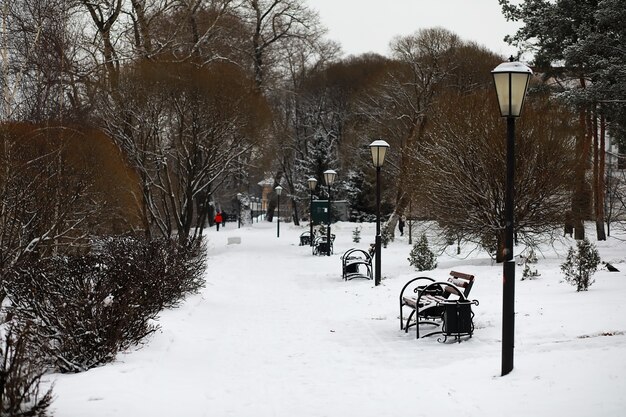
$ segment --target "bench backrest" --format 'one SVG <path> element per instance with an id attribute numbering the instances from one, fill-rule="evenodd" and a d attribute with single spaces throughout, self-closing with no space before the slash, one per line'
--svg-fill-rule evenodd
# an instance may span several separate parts
<path id="1" fill-rule="evenodd" d="M 344 253 L 341 257 L 341 260 L 344 265 L 349 262 L 357 259 L 365 261 L 371 263 L 371 257 L 369 253 L 361 249 L 351 248 Z"/>
<path id="2" fill-rule="evenodd" d="M 470 292 L 474 282 L 474 275 L 467 274 L 455 271 L 450 272 L 451 277 L 447 281 L 451 283 L 463 290 L 463 294 L 466 298 Z"/>

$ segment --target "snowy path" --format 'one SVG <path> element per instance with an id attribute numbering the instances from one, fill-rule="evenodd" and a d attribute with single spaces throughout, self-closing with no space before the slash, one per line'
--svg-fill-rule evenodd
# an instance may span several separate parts
<path id="1" fill-rule="evenodd" d="M 385 253 L 385 273 L 389 278 L 375 289 L 371 281 L 341 281 L 339 253 L 352 246 L 349 229 L 337 226 L 337 254 L 330 257 L 312 257 L 309 248 L 296 246 L 300 230 L 281 225 L 281 239 L 276 238 L 274 225 L 258 224 L 241 230 L 231 228 L 211 234 L 210 257 L 206 289 L 177 309 L 165 312 L 161 320 L 162 330 L 141 350 L 120 355 L 117 362 L 79 375 L 56 375 L 56 417 L 113 416 L 166 417 L 245 417 L 398 416 L 410 410 L 417 416 L 439 414 L 442 409 L 460 416 L 497 416 L 506 409 L 509 416 L 621 416 L 626 403 L 622 394 L 626 386 L 626 361 L 623 356 L 626 336 L 578 338 L 582 335 L 597 335 L 603 330 L 626 330 L 626 307 L 595 302 L 588 307 L 602 310 L 606 323 L 596 325 L 588 309 L 575 306 L 563 312 L 563 307 L 578 295 L 553 281 L 539 281 L 518 286 L 516 369 L 511 375 L 500 379 L 500 315 L 499 268 L 483 261 L 440 260 L 441 278 L 452 267 L 475 271 L 481 277 L 472 294 L 482 302 L 476 316 L 477 333 L 468 343 L 441 345 L 433 338 L 419 340 L 398 330 L 397 294 L 403 283 L 415 273 L 406 267 L 407 246 L 392 245 Z M 614 287 L 609 283 L 586 295 L 588 300 L 613 301 Z M 242 245 L 225 245 L 227 236 L 242 236 Z M 573 327 L 562 324 L 568 316 Z"/>

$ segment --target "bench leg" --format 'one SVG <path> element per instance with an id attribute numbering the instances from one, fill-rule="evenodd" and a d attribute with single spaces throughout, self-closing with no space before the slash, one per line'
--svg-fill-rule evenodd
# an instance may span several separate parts
<path id="1" fill-rule="evenodd" d="M 411 320 L 415 315 L 416 311 L 414 310 L 412 310 L 406 321 L 405 328 L 405 333 L 408 333 L 408 330 L 410 326 L 410 322 Z"/>

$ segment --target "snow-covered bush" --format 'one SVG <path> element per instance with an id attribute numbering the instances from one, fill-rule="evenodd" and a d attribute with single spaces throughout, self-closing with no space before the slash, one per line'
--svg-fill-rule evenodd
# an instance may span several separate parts
<path id="1" fill-rule="evenodd" d="M 43 363 L 29 347 L 29 342 L 34 337 L 29 332 L 29 328 L 18 329 L 13 323 L 9 322 L 3 326 L 2 331 L 3 335 L 0 341 L 0 416 L 23 416 L 42 417 L 49 416 L 48 409 L 52 402 L 52 388 L 43 393 L 40 390 L 40 384 L 44 371 Z"/>
<path id="2" fill-rule="evenodd" d="M 58 257 L 40 260 L 23 267 L 11 277 L 9 296 L 16 319 L 23 325 L 31 325 L 39 337 L 33 342 L 41 356 L 49 359 L 50 365 L 60 372 L 81 372 L 113 360 L 118 351 L 137 344 L 147 335 L 156 330 L 153 320 L 157 317 L 158 310 L 147 301 L 141 283 L 144 279 L 131 277 L 124 284 L 107 273 L 108 265 L 102 264 L 98 257 L 89 256 Z"/>
<path id="3" fill-rule="evenodd" d="M 8 294 L 16 320 L 24 325 L 31 325 L 39 337 L 33 341 L 41 355 L 49 359 L 51 365 L 60 372 L 80 372 L 113 360 L 118 351 L 127 349 L 140 343 L 157 328 L 155 322 L 162 308 L 175 306 L 188 294 L 196 291 L 203 286 L 204 254 L 199 248 L 181 246 L 170 240 L 148 240 L 125 238 L 105 240 L 92 254 L 49 258 L 31 262 L 12 271 L 8 285 Z"/>
<path id="4" fill-rule="evenodd" d="M 565 276 L 566 281 L 577 287 L 577 291 L 587 291 L 589 286 L 595 281 L 590 277 L 595 273 L 600 262 L 600 257 L 595 245 L 586 238 L 577 242 L 577 249 L 576 251 L 570 246 L 565 262 L 561 265 L 561 269 Z"/>
<path id="5" fill-rule="evenodd" d="M 107 274 L 122 287 L 128 280 L 136 280 L 146 295 L 142 302 L 150 305 L 157 310 L 174 307 L 188 295 L 196 293 L 203 287 L 205 282 L 203 277 L 205 269 L 206 257 L 204 249 L 199 245 L 181 245 L 177 241 L 169 239 L 162 239 L 152 240 L 133 238 L 108 238 L 102 244 L 101 251 L 98 255 L 107 266 Z"/>
<path id="6" fill-rule="evenodd" d="M 419 271 L 423 271 L 435 269 L 437 265 L 436 257 L 434 253 L 429 247 L 428 241 L 426 235 L 422 234 L 419 241 L 415 243 L 411 251 L 408 259 L 410 264 L 415 267 Z"/>

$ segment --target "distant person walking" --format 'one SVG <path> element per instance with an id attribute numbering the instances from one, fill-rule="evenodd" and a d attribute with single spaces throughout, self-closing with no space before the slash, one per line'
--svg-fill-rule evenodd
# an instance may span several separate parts
<path id="1" fill-rule="evenodd" d="M 403 236 L 404 227 L 405 225 L 405 221 L 404 216 L 400 216 L 400 217 L 398 221 L 398 227 L 400 232 L 400 236 Z"/>
<path id="2" fill-rule="evenodd" d="M 220 227 L 220 225 L 223 221 L 222 213 L 218 211 L 216 215 L 215 216 L 214 220 L 216 224 L 217 231 L 219 231 Z"/>

